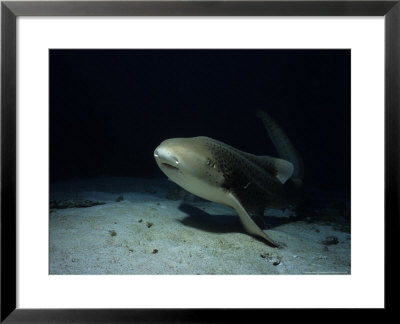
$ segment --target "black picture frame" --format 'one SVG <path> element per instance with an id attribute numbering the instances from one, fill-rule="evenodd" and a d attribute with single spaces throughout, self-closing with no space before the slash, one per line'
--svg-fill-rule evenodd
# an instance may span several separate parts
<path id="1" fill-rule="evenodd" d="M 10 323 L 78 323 L 99 322 L 103 323 L 152 322 L 234 322 L 240 318 L 238 314 L 252 312 L 251 317 L 265 316 L 265 310 L 205 310 L 126 309 L 16 309 L 16 302 L 16 161 L 16 43 L 17 37 L 16 22 L 17 16 L 384 16 L 385 22 L 385 310 L 393 309 L 395 301 L 390 298 L 396 286 L 398 276 L 395 272 L 396 267 L 391 267 L 390 263 L 394 258 L 390 250 L 395 248 L 396 238 L 399 234 L 399 162 L 400 148 L 399 144 L 400 100 L 400 0 L 390 1 L 343 1 L 325 0 L 303 1 L 288 0 L 232 1 L 166 1 L 1 1 L 1 8 L 1 296 L 1 322 Z"/>

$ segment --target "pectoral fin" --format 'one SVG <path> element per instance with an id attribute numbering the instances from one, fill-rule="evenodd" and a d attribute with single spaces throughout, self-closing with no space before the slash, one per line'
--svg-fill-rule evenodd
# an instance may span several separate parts
<path id="1" fill-rule="evenodd" d="M 271 238 L 262 231 L 252 219 L 240 202 L 235 196 L 234 194 L 230 193 L 227 194 L 231 204 L 230 204 L 236 211 L 237 212 L 242 223 L 248 233 L 262 238 L 264 239 L 273 246 L 276 247 L 278 246 Z"/>

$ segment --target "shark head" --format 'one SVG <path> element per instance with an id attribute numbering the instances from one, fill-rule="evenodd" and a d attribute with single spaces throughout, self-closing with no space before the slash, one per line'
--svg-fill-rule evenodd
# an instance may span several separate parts
<path id="1" fill-rule="evenodd" d="M 212 153 L 209 149 L 198 136 L 193 138 L 174 138 L 163 141 L 154 151 L 154 157 L 159 167 L 169 179 L 188 191 L 204 199 L 221 202 L 219 197 L 222 193 L 221 185 L 224 181 L 223 176 L 221 171 L 212 160 Z"/>

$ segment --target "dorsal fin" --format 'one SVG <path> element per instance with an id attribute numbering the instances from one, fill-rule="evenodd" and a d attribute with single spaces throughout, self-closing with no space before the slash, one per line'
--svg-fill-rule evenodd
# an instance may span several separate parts
<path id="1" fill-rule="evenodd" d="M 256 161 L 255 162 L 262 167 L 267 170 L 271 168 L 271 165 L 276 171 L 275 177 L 283 184 L 290 178 L 292 177 L 294 171 L 294 167 L 292 163 L 283 159 L 271 157 L 269 156 L 255 156 Z"/>
<path id="2" fill-rule="evenodd" d="M 239 153 L 243 155 L 244 157 L 257 165 L 263 169 L 268 173 L 273 176 L 274 176 L 283 184 L 290 178 L 293 176 L 294 169 L 294 165 L 290 162 L 286 160 L 265 155 L 266 156 L 260 156 L 238 150 L 234 149 Z"/>

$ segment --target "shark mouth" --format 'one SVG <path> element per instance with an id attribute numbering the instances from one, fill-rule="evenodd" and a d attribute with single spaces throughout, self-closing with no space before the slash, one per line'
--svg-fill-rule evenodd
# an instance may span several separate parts
<path id="1" fill-rule="evenodd" d="M 173 170 L 179 170 L 179 168 L 170 164 L 164 162 L 160 164 L 162 165 L 162 166 L 168 169 Z"/>

